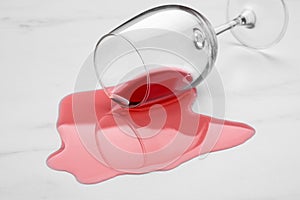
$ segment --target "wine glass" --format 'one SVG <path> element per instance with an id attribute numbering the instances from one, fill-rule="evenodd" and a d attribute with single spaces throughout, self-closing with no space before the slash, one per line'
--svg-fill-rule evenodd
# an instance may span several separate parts
<path id="1" fill-rule="evenodd" d="M 247 47 L 258 49 L 262 49 L 267 48 L 279 42 L 286 32 L 288 21 L 288 12 L 284 0 L 229 0 L 227 6 L 227 23 L 214 28 L 211 24 L 202 14 L 191 8 L 180 5 L 165 5 L 153 8 L 142 13 L 125 22 L 101 38 L 97 44 L 94 53 L 94 66 L 100 84 L 108 96 L 115 102 L 124 107 L 135 107 L 143 105 L 149 100 L 150 84 L 154 81 L 150 74 L 156 73 L 160 70 L 170 70 L 183 72 L 184 76 L 177 83 L 172 85 L 171 91 L 176 94 L 191 88 L 195 87 L 204 80 L 211 70 L 215 63 L 218 51 L 218 45 L 217 36 L 230 29 L 234 36 L 239 42 Z M 139 79 L 140 84 L 145 86 L 138 96 L 134 101 L 131 98 L 136 88 L 126 88 L 129 81 Z M 155 96 L 156 100 L 162 99 L 168 95 L 164 94 Z"/>

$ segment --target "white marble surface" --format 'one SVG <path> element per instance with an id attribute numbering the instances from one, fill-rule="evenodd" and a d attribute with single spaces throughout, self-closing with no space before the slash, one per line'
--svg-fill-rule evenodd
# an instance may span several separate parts
<path id="1" fill-rule="evenodd" d="M 193 7 L 202 12 L 216 25 L 224 22 L 225 0 L 204 0 L 174 1 L 152 0 L 142 1 L 132 0 L 122 1 L 112 0 L 108 2 L 99 0 L 88 1 L 66 0 L 59 1 L 19 0 L 0 0 L 0 64 L 1 68 L 0 79 L 1 99 L 0 108 L 1 112 L 0 153 L 0 199 L 6 200 L 21 199 L 116 199 L 208 199 L 212 200 L 255 199 L 279 200 L 284 199 L 300 199 L 300 170 L 299 148 L 300 132 L 300 58 L 298 54 L 300 29 L 300 0 L 287 0 L 290 12 L 290 25 L 286 36 L 279 45 L 262 53 L 239 46 L 229 32 L 219 38 L 220 50 L 216 68 L 222 76 L 226 97 L 226 118 L 251 124 L 257 131 L 256 136 L 242 146 L 210 155 L 205 159 L 196 159 L 168 172 L 154 173 L 138 176 L 122 176 L 100 184 L 92 185 L 81 185 L 68 173 L 53 171 L 45 165 L 46 157 L 60 146 L 60 140 L 55 128 L 58 104 L 61 98 L 67 94 L 73 92 L 77 75 L 83 62 L 92 50 L 99 37 L 128 18 L 146 9 L 159 4 L 180 2 Z"/>

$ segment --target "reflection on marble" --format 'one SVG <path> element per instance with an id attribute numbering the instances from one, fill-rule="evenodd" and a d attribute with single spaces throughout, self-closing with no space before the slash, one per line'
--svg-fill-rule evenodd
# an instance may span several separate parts
<path id="1" fill-rule="evenodd" d="M 196 159 L 169 172 L 148 174 L 140 176 L 125 176 L 100 184 L 88 186 L 77 183 L 70 174 L 52 171 L 46 166 L 45 161 L 48 155 L 60 146 L 60 139 L 55 127 L 58 110 L 58 103 L 62 97 L 74 91 L 74 85 L 81 65 L 92 50 L 99 37 L 128 18 L 150 7 L 171 1 L 159 0 L 139 1 L 135 0 L 121 1 L 114 0 L 109 3 L 100 0 L 84 1 L 75 1 L 1 0 L 0 5 L 0 62 L 2 71 L 0 75 L 1 103 L 0 162 L 1 170 L 0 199 L 78 199 L 89 198 L 112 199 L 128 198 L 135 199 L 147 198 L 152 199 L 184 199 L 275 199 L 299 199 L 300 163 L 298 154 L 299 150 L 300 106 L 300 59 L 297 53 L 299 42 L 300 27 L 299 0 L 286 0 L 290 10 L 290 25 L 286 36 L 279 45 L 263 52 L 250 50 L 239 45 L 229 33 L 222 35 L 219 39 L 220 47 L 216 67 L 223 80 L 226 97 L 226 118 L 230 120 L 239 120 L 250 124 L 256 128 L 257 134 L 253 139 L 244 145 L 231 150 L 212 154 L 204 159 Z M 216 25 L 224 22 L 224 13 L 226 1 L 178 0 L 171 3 L 179 2 L 191 6 L 204 13 Z"/>

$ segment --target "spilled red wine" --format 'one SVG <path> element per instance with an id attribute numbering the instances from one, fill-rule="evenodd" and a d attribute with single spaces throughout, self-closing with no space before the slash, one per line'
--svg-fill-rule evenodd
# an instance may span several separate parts
<path id="1" fill-rule="evenodd" d="M 61 137 L 62 143 L 61 148 L 48 157 L 47 165 L 56 170 L 66 171 L 73 174 L 80 183 L 98 183 L 121 174 L 139 174 L 161 170 L 169 170 L 191 159 L 203 154 L 233 147 L 242 144 L 254 135 L 255 131 L 252 127 L 242 123 L 226 121 L 195 113 L 190 109 L 196 98 L 196 90 L 187 86 L 191 81 L 188 74 L 176 69 L 167 68 L 150 72 L 148 79 L 142 76 L 117 87 L 113 90 L 117 98 L 125 99 L 129 105 L 137 105 L 139 106 L 126 108 L 121 106 L 107 96 L 103 90 L 75 93 L 63 98 L 60 104 L 59 117 L 57 124 L 57 129 Z M 148 86 L 146 80 L 151 80 Z"/>

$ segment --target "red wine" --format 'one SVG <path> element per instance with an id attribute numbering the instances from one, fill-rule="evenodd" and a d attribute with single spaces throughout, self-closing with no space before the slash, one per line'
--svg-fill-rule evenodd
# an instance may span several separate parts
<path id="1" fill-rule="evenodd" d="M 118 95 L 128 99 L 131 104 L 141 104 L 133 108 L 121 107 L 110 99 L 102 90 L 90 91 L 72 94 L 62 99 L 60 104 L 59 117 L 57 124 L 57 129 L 61 137 L 62 143 L 61 148 L 50 156 L 47 161 L 48 166 L 56 170 L 66 171 L 73 174 L 80 183 L 96 183 L 123 174 L 140 174 L 160 170 L 169 170 L 199 155 L 230 148 L 242 144 L 254 135 L 255 131 L 251 126 L 241 123 L 226 121 L 199 114 L 193 112 L 191 106 L 196 97 L 196 89 L 185 87 L 191 81 L 187 73 L 174 69 L 168 68 L 150 72 L 149 77 L 151 84 L 147 86 L 142 76 L 127 83 L 115 90 Z M 189 88 L 184 90 L 181 88 Z"/>

